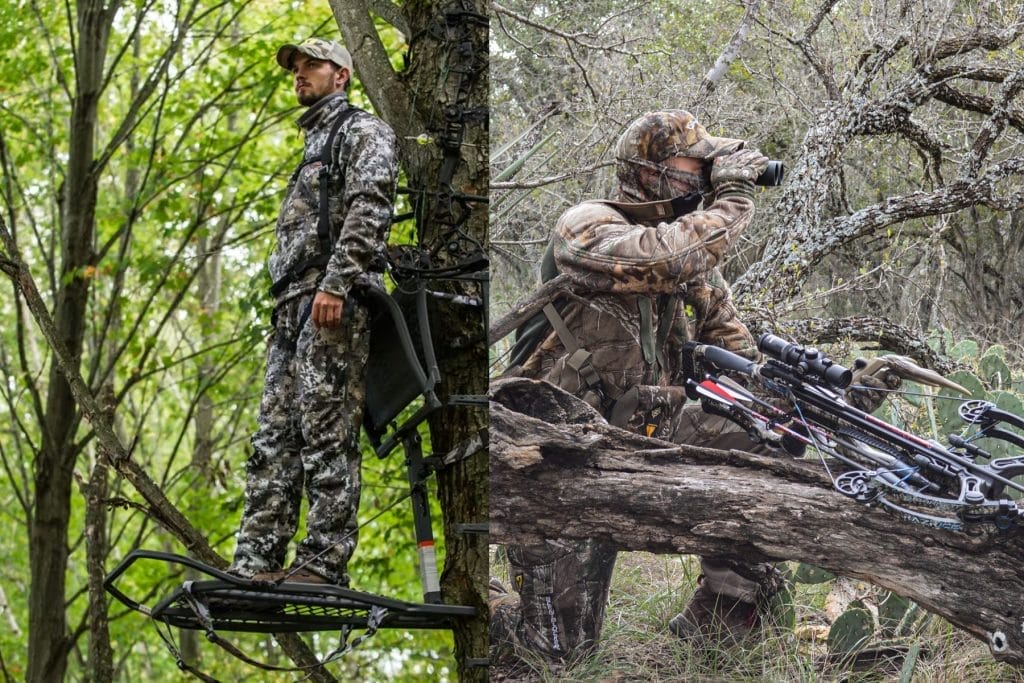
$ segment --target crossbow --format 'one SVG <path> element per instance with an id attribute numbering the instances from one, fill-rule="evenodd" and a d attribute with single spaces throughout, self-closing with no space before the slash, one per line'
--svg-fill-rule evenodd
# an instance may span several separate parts
<path id="1" fill-rule="evenodd" d="M 723 416 L 743 428 L 752 440 L 800 456 L 809 448 L 817 452 L 838 492 L 863 503 L 883 507 L 904 520 L 939 529 L 963 532 L 968 525 L 993 525 L 1001 531 L 1024 523 L 1024 503 L 1009 498 L 1010 492 L 1024 493 L 1024 485 L 1013 480 L 1024 473 L 1024 455 L 995 459 L 974 442 L 984 438 L 1001 439 L 1024 449 L 1024 437 L 1004 427 L 1024 428 L 1024 418 L 980 400 L 964 400 L 957 413 L 975 431 L 969 435 L 951 434 L 947 445 L 912 434 L 851 405 L 846 399 L 846 391 L 872 387 L 850 386 L 854 374 L 818 350 L 799 346 L 769 333 L 762 335 L 757 343 L 766 360 L 760 364 L 718 347 L 690 342 L 683 347 L 687 397 L 700 401 L 705 412 Z M 750 390 L 724 373 L 732 373 L 749 379 Z M 834 475 L 825 457 L 829 457 L 840 472 Z"/>

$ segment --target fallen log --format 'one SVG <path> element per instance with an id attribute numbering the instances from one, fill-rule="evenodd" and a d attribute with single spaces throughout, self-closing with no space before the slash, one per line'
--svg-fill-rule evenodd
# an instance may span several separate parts
<path id="1" fill-rule="evenodd" d="M 982 526 L 964 534 L 932 529 L 900 520 L 885 511 L 859 503 L 837 493 L 819 461 L 683 446 L 642 437 L 610 426 L 588 405 L 545 382 L 513 378 L 492 382 L 490 413 L 490 508 L 492 541 L 530 543 L 546 538 L 598 537 L 624 550 L 721 556 L 747 562 L 797 560 L 878 585 L 910 599 L 986 643 L 995 659 L 1024 666 L 1024 527 L 1002 532 Z"/>

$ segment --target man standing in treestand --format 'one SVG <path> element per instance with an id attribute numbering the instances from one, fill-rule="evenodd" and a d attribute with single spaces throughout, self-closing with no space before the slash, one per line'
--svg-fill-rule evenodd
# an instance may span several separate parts
<path id="1" fill-rule="evenodd" d="M 297 45 L 284 45 L 276 54 L 278 64 L 292 73 L 298 102 L 308 108 L 298 120 L 305 139 L 302 161 L 290 179 L 276 227 L 277 246 L 269 261 L 275 307 L 264 388 L 251 459 L 247 465 L 246 499 L 231 572 L 258 580 L 285 580 L 348 585 L 346 566 L 356 544 L 356 515 L 360 492 L 360 433 L 369 342 L 368 311 L 358 297 L 360 288 L 380 283 L 397 176 L 396 141 L 392 129 L 381 120 L 348 104 L 347 92 L 353 68 L 350 53 L 335 42 L 314 38 Z M 282 572 L 289 542 L 296 531 L 303 485 L 308 496 L 307 535 L 298 545 L 292 568 Z"/>

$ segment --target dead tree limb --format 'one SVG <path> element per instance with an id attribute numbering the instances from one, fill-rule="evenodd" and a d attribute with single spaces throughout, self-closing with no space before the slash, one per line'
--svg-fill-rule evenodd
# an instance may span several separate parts
<path id="1" fill-rule="evenodd" d="M 489 345 L 493 345 L 509 334 L 524 322 L 539 312 L 558 294 L 572 291 L 572 282 L 567 274 L 561 274 L 544 283 L 528 297 L 518 304 L 516 308 L 491 325 L 488 332 Z"/>
<path id="2" fill-rule="evenodd" d="M 698 102 L 702 101 L 713 91 L 739 55 L 740 51 L 747 39 L 750 27 L 753 23 L 757 13 L 760 0 L 744 0 L 744 14 L 735 32 L 711 68 L 704 76 L 694 100 Z"/>
<path id="3" fill-rule="evenodd" d="M 799 560 L 884 587 L 909 598 L 988 644 L 994 659 L 1024 666 L 1024 572 L 1018 559 L 1024 554 L 1024 533 L 981 530 L 967 534 L 933 530 L 899 520 L 881 510 L 856 503 L 836 493 L 820 465 L 810 461 L 673 445 L 612 428 L 586 405 L 548 383 L 513 378 L 493 383 L 490 425 L 491 481 L 491 535 L 496 542 L 535 542 L 541 539 L 598 537 L 625 550 L 722 556 L 744 561 Z"/>

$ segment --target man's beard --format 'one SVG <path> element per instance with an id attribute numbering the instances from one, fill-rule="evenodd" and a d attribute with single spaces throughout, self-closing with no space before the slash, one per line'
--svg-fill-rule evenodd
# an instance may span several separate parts
<path id="1" fill-rule="evenodd" d="M 321 93 L 311 90 L 307 90 L 306 92 L 298 94 L 298 102 L 304 106 L 310 106 L 314 104 L 324 97 L 326 93 Z"/>

